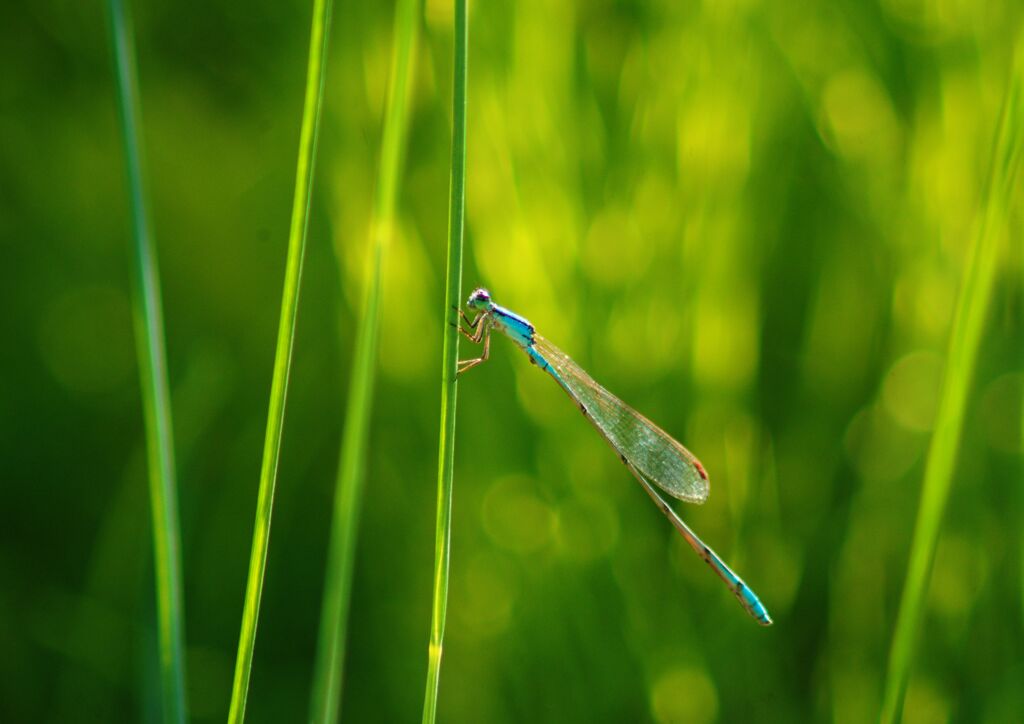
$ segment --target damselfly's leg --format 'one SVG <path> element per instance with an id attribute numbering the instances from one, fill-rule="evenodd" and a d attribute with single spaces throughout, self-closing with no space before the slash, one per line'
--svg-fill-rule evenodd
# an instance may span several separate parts
<path id="1" fill-rule="evenodd" d="M 461 326 L 457 326 L 460 333 L 475 344 L 479 344 L 483 339 L 487 325 L 483 323 L 489 315 L 489 312 L 480 313 L 471 323 L 461 309 L 459 310 L 464 320 L 465 319 L 470 330 L 474 330 L 472 334 Z"/>
<path id="2" fill-rule="evenodd" d="M 460 317 L 465 323 L 468 329 L 475 332 L 481 321 L 489 314 L 486 312 L 479 313 L 472 321 L 465 312 L 460 307 L 452 306 L 452 309 L 457 311 Z M 462 327 L 458 325 L 451 325 L 456 326 L 462 331 Z"/>
<path id="3" fill-rule="evenodd" d="M 487 314 L 486 312 L 478 314 L 475 319 L 471 320 L 469 318 L 464 311 L 460 307 L 459 312 L 461 318 L 466 324 L 469 329 L 475 332 L 480 323 Z"/>
<path id="4" fill-rule="evenodd" d="M 465 323 L 468 330 L 461 325 L 457 325 L 459 333 L 475 344 L 484 343 L 482 354 L 479 358 L 459 361 L 457 370 L 459 374 L 487 360 L 489 356 L 490 328 L 486 321 L 490 313 L 486 311 L 479 313 L 472 321 L 461 308 L 457 308 L 461 318 Z"/>
<path id="5" fill-rule="evenodd" d="M 486 325 L 481 325 L 475 336 L 470 336 L 466 331 L 459 329 L 468 338 L 473 341 L 479 343 L 482 335 L 483 343 L 483 349 L 482 354 L 479 358 L 468 360 L 463 360 L 458 362 L 458 374 L 462 374 L 469 369 L 487 360 L 489 356 L 490 330 Z"/>

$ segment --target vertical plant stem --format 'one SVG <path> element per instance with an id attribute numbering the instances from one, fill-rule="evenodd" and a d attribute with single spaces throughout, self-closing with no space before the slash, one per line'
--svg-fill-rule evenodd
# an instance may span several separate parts
<path id="1" fill-rule="evenodd" d="M 945 506 L 948 498 L 963 421 L 965 405 L 979 347 L 997 264 L 999 244 L 1005 232 L 1020 166 L 1024 115 L 1024 34 L 1018 38 L 1014 65 L 1002 112 L 983 206 L 969 251 L 955 313 L 936 423 L 927 458 L 922 495 L 915 528 L 908 569 L 889 658 L 889 665 L 882 706 L 881 721 L 885 724 L 899 722 L 925 596 Z"/>
<path id="2" fill-rule="evenodd" d="M 467 0 L 454 0 L 455 14 L 453 93 L 453 122 L 449 222 L 449 234 L 444 319 L 448 322 L 443 329 L 443 352 L 436 531 L 435 567 L 433 590 L 433 604 L 428 652 L 428 666 L 423 715 L 424 724 L 435 722 L 448 590 L 450 530 L 453 480 L 455 419 L 457 393 L 458 319 L 454 309 L 461 302 L 462 256 L 464 234 L 468 33 Z"/>
<path id="3" fill-rule="evenodd" d="M 337 721 L 341 697 L 348 617 L 363 484 L 367 441 L 379 334 L 382 262 L 397 223 L 395 208 L 407 132 L 409 79 L 412 73 L 419 5 L 418 0 L 399 0 L 394 21 L 394 47 L 384 123 L 379 176 L 374 203 L 365 293 L 356 339 L 335 496 L 313 684 L 310 721 L 324 724 Z"/>
<path id="4" fill-rule="evenodd" d="M 267 556 L 273 501 L 293 343 L 306 236 L 312 192 L 318 129 L 322 100 L 332 0 L 314 0 L 306 83 L 284 285 L 260 478 L 252 547 L 228 721 L 236 724 L 243 721 L 250 678 L 254 645 Z"/>
<path id="5" fill-rule="evenodd" d="M 141 124 L 133 31 L 123 0 L 108 0 L 108 11 L 114 55 L 116 82 L 122 141 L 129 189 L 133 232 L 133 316 L 144 413 L 153 536 L 163 722 L 184 722 L 186 717 L 184 645 L 184 622 L 180 541 L 173 435 L 158 267 L 151 230 L 142 167 Z"/>

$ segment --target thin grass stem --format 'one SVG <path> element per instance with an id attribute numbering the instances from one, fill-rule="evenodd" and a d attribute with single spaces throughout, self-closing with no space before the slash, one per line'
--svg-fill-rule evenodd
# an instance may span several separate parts
<path id="1" fill-rule="evenodd" d="M 1024 112 L 1024 40 L 1024 34 L 1018 40 L 1015 61 L 1000 120 L 986 192 L 970 248 L 955 312 L 936 422 L 927 457 L 922 494 L 916 522 L 908 569 L 891 647 L 881 713 L 882 724 L 894 724 L 901 719 L 904 697 L 922 612 L 922 605 L 930 575 L 942 520 L 950 489 L 963 422 L 965 406 L 977 356 L 998 261 L 999 246 L 1007 230 L 1009 211 L 1020 168 Z"/>
<path id="2" fill-rule="evenodd" d="M 436 713 L 447 600 L 453 478 L 455 421 L 457 390 L 458 332 L 458 318 L 454 308 L 461 303 L 462 257 L 464 239 L 468 33 L 467 0 L 455 0 L 454 66 L 453 79 L 453 116 L 448 249 L 444 314 L 442 376 L 435 562 L 433 600 L 423 718 L 424 724 L 434 724 Z"/>
<path id="3" fill-rule="evenodd" d="M 397 223 L 395 207 L 407 133 L 409 80 L 412 73 L 418 23 L 419 3 L 415 0 L 399 0 L 394 21 L 394 45 L 383 131 L 379 177 L 374 203 L 365 292 L 356 338 L 335 495 L 313 683 L 310 720 L 315 723 L 326 724 L 337 721 L 340 704 L 353 571 L 361 505 L 367 443 L 379 336 L 382 264 Z"/>
<path id="4" fill-rule="evenodd" d="M 185 722 L 186 714 L 182 572 L 173 433 L 158 266 L 148 211 L 141 148 L 142 129 L 133 30 L 123 0 L 109 0 L 108 4 L 122 142 L 130 197 L 133 237 L 133 290 L 132 305 L 145 425 L 154 553 L 163 722 Z"/>
<path id="5" fill-rule="evenodd" d="M 252 546 L 228 720 L 233 724 L 241 723 L 244 718 L 267 555 L 274 494 L 290 368 L 315 165 L 317 138 L 322 101 L 332 0 L 314 0 L 307 74 L 287 256 L 285 277 L 259 486 Z"/>

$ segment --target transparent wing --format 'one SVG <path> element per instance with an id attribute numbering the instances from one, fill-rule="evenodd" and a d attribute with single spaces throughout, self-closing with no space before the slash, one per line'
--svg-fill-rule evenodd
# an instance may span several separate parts
<path id="1" fill-rule="evenodd" d="M 601 386 L 565 354 L 539 335 L 535 335 L 534 347 L 537 353 L 550 367 L 556 380 L 580 406 L 583 413 L 621 456 L 626 458 L 626 463 L 673 497 L 693 503 L 704 503 L 709 493 L 708 477 L 702 465 L 692 453 L 653 423 L 624 403 Z"/>

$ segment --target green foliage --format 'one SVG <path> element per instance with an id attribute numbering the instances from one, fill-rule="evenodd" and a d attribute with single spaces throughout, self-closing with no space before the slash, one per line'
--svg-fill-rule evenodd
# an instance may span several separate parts
<path id="1" fill-rule="evenodd" d="M 989 202 L 990 162 L 1023 10 L 1019 3 L 598 2 L 473 3 L 467 79 L 464 278 L 520 313 L 599 381 L 695 451 L 711 475 L 710 499 L 679 514 L 754 588 L 776 622 L 759 628 L 667 523 L 562 392 L 503 338 L 493 339 L 490 360 L 459 380 L 457 449 L 451 462 L 450 555 L 443 667 L 435 695 L 438 722 L 743 721 L 877 721 L 908 565 L 956 314 L 979 214 Z M 0 212 L 2 321 L 0 595 L 0 721 L 149 721 L 161 713 L 160 642 L 149 541 L 146 440 L 133 339 L 121 147 L 107 29 L 92 5 L 45 1 L 13 4 L 0 28 Z M 394 65 L 395 3 L 336 4 L 292 367 L 246 721 L 302 720 L 310 709 L 335 504 L 359 518 L 347 616 L 341 720 L 407 722 L 423 715 L 435 579 L 439 359 L 455 360 L 450 319 L 446 245 L 452 157 L 454 4 L 428 0 L 409 78 L 407 149 L 392 192 L 394 224 L 380 278 L 378 356 L 355 352 L 369 324 L 367 255 L 389 164 L 381 147 Z M 179 489 L 189 720 L 200 723 L 228 716 L 271 384 L 310 40 L 310 4 L 134 4 L 149 202 L 159 253 Z M 1006 236 L 995 259 L 972 375 L 962 377 L 963 417 L 944 517 L 921 596 L 902 720 L 1008 722 L 1022 719 L 1022 395 L 1021 193 L 999 211 Z M 337 493 L 340 438 L 357 435 L 346 409 L 368 412 L 362 504 L 349 506 Z M 369 358 L 373 385 L 350 386 Z"/>
<path id="2" fill-rule="evenodd" d="M 152 525 L 163 722 L 185 722 L 187 715 L 185 687 L 184 624 L 180 538 L 172 420 L 158 267 L 149 214 L 140 147 L 142 131 L 133 33 L 128 13 L 122 0 L 110 0 L 108 4 L 121 135 L 129 193 L 133 243 L 133 284 L 132 307 L 146 434 L 146 445 Z"/>
<path id="3" fill-rule="evenodd" d="M 336 488 L 319 633 L 310 719 L 314 722 L 335 722 L 340 703 L 353 569 L 356 545 L 379 334 L 382 264 L 397 222 L 395 211 L 398 183 L 408 124 L 408 92 L 419 17 L 417 0 L 401 0 L 395 15 L 394 51 L 382 139 L 381 163 L 371 224 L 371 246 L 365 284 L 366 295 L 359 318 Z"/>
<path id="4" fill-rule="evenodd" d="M 885 723 L 900 721 L 916 635 L 920 625 L 925 589 L 929 579 L 954 472 L 955 462 L 964 423 L 965 408 L 983 334 L 991 291 L 995 280 L 1001 242 L 1008 232 L 1009 214 L 1018 186 L 1024 130 L 1024 38 L 1023 33 L 1017 45 L 1016 60 L 1007 91 L 993 155 L 987 189 L 965 267 L 954 318 L 941 393 L 925 469 L 924 485 L 910 555 L 910 562 L 891 649 L 881 719 Z"/>
<path id="5" fill-rule="evenodd" d="M 260 477 L 252 546 L 228 721 L 237 724 L 244 720 L 268 553 L 270 529 L 290 369 L 310 207 L 324 84 L 332 0 L 314 0 L 304 103 L 283 292 Z"/>
<path id="6" fill-rule="evenodd" d="M 442 378 L 440 414 L 440 428 L 433 593 L 423 717 L 424 724 L 432 724 L 436 719 L 449 587 L 450 551 L 452 516 L 459 335 L 458 330 L 460 322 L 456 310 L 462 303 L 462 282 L 466 192 L 466 154 L 468 58 L 468 0 L 454 0 L 453 82 L 451 154 L 446 279 L 443 316 L 448 322 L 443 329 Z"/>

